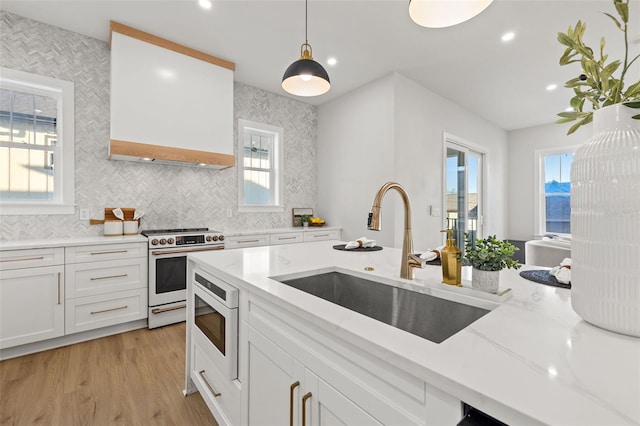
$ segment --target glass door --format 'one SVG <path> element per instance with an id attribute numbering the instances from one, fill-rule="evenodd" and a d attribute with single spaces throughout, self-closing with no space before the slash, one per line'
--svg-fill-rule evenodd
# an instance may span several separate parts
<path id="1" fill-rule="evenodd" d="M 447 139 L 445 143 L 446 147 L 445 170 L 445 225 L 453 230 L 457 246 L 464 252 L 465 232 L 473 239 L 482 237 L 483 201 L 483 186 L 482 182 L 484 154 L 454 142 Z"/>

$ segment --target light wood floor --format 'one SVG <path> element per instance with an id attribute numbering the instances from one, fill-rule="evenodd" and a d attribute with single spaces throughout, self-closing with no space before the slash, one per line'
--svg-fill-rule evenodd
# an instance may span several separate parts
<path id="1" fill-rule="evenodd" d="M 217 425 L 198 392 L 184 398 L 185 322 L 152 330 L 143 329 L 0 362 L 0 425 L 58 425 L 62 426 L 85 425 L 97 426 L 108 425 Z"/>

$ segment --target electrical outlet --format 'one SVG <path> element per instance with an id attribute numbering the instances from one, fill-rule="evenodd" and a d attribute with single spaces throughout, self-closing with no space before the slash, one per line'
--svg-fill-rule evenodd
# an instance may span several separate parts
<path id="1" fill-rule="evenodd" d="M 430 213 L 432 217 L 440 217 L 441 215 L 441 208 L 433 206 L 430 206 Z"/>
<path id="2" fill-rule="evenodd" d="M 232 210 L 233 209 L 229 208 L 227 210 L 227 217 L 230 218 L 232 217 Z"/>
<path id="3" fill-rule="evenodd" d="M 80 209 L 79 214 L 79 219 L 82 220 L 89 220 L 90 218 L 90 216 L 89 209 Z"/>

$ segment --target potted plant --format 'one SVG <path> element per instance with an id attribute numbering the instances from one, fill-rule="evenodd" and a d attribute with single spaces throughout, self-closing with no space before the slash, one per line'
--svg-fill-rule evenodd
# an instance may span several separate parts
<path id="1" fill-rule="evenodd" d="M 307 214 L 303 215 L 302 214 L 301 219 L 302 225 L 305 227 L 309 226 L 309 224 L 311 217 L 310 215 L 305 215 Z"/>
<path id="2" fill-rule="evenodd" d="M 616 59 L 607 63 L 608 57 L 604 52 L 605 40 L 602 36 L 597 56 L 592 48 L 585 45 L 583 38 L 586 28 L 586 24 L 578 20 L 574 28 L 569 27 L 567 33 L 558 33 L 557 41 L 567 47 L 559 61 L 561 66 L 576 63 L 580 64 L 582 71 L 578 76 L 566 82 L 565 87 L 572 89 L 574 94 L 570 101 L 571 110 L 559 113 L 560 118 L 556 123 L 563 123 L 580 120 L 569 129 L 568 134 L 573 133 L 581 126 L 592 122 L 594 111 L 610 105 L 621 104 L 633 108 L 640 108 L 640 81 L 635 82 L 625 89 L 625 78 L 630 68 L 640 55 L 629 58 L 628 24 L 629 16 L 629 0 L 613 0 L 618 17 L 605 13 L 623 33 L 625 51 L 623 60 Z M 583 111 L 586 102 L 593 110 Z M 632 118 L 640 120 L 640 114 L 636 114 Z M 619 74 L 613 75 L 619 70 Z"/>
<path id="3" fill-rule="evenodd" d="M 499 286 L 499 271 L 506 268 L 518 269 L 522 266 L 512 258 L 513 254 L 519 249 L 507 241 L 497 239 L 495 235 L 484 239 L 470 239 L 468 234 L 465 234 L 465 251 L 464 258 L 465 264 L 473 266 L 472 275 L 472 287 L 479 290 L 491 293 L 497 293 Z"/>

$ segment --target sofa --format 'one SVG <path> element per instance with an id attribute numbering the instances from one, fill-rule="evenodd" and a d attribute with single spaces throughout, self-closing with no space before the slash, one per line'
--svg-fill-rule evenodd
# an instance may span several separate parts
<path id="1" fill-rule="evenodd" d="M 525 264 L 547 267 L 551 267 L 558 266 L 563 259 L 571 257 L 571 242 L 569 238 L 547 237 L 543 237 L 543 239 L 537 240 L 530 240 L 525 243 Z"/>

